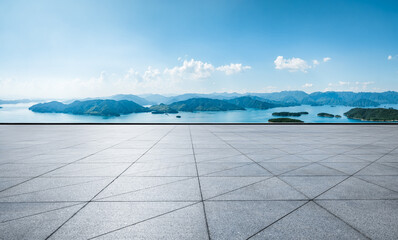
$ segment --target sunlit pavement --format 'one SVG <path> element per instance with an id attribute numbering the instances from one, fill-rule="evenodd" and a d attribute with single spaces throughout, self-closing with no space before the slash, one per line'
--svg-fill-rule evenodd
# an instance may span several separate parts
<path id="1" fill-rule="evenodd" d="M 24 126 L 0 125 L 0 239 L 227 239 L 398 239 L 398 126 L 343 125 L 257 126 L 252 125 L 160 126 L 108 125 L 28 125 Z"/>

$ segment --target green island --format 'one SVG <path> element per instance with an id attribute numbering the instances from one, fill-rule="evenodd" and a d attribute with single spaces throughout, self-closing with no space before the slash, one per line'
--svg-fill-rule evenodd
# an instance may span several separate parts
<path id="1" fill-rule="evenodd" d="M 123 114 L 126 114 L 142 112 L 148 112 L 149 109 L 137 104 L 134 102 L 126 100 L 114 101 L 116 100 L 89 100 L 85 101 L 74 101 L 73 103 L 67 104 L 55 101 L 45 103 L 41 103 L 31 106 L 29 110 L 40 113 L 64 113 L 82 115 L 111 116 L 119 116 Z"/>
<path id="2" fill-rule="evenodd" d="M 226 101 L 232 104 L 236 105 L 243 108 L 248 108 L 263 109 L 267 109 L 285 106 L 281 104 L 271 103 L 264 99 L 259 100 L 249 96 L 242 96 L 244 97 L 240 97 L 228 100 Z"/>
<path id="3" fill-rule="evenodd" d="M 149 110 L 150 110 L 152 114 L 165 114 L 167 113 L 174 114 L 178 113 L 178 111 L 165 104 L 158 104 L 160 105 L 155 105 L 150 107 Z"/>
<path id="4" fill-rule="evenodd" d="M 275 112 L 271 114 L 274 116 L 281 116 L 285 117 L 286 116 L 290 116 L 299 117 L 299 116 L 308 114 L 308 112 Z"/>
<path id="5" fill-rule="evenodd" d="M 176 102 L 169 105 L 168 106 L 172 109 L 179 111 L 191 112 L 200 111 L 219 111 L 240 110 L 245 110 L 245 108 L 236 105 L 223 100 L 214 99 L 206 98 L 192 98 L 187 100 L 183 101 Z"/>
<path id="6" fill-rule="evenodd" d="M 354 108 L 343 114 L 347 117 L 347 118 L 360 120 L 365 121 L 398 121 L 398 110 L 391 108 Z"/>
<path id="7" fill-rule="evenodd" d="M 328 113 L 325 113 L 321 112 L 323 113 L 318 113 L 317 116 L 322 117 L 326 117 L 331 118 L 336 117 L 332 114 Z"/>
<path id="8" fill-rule="evenodd" d="M 245 110 L 245 108 L 236 105 L 223 100 L 204 98 L 194 98 L 183 101 L 175 102 L 168 105 L 164 104 L 154 105 L 148 108 L 140 105 L 132 101 L 126 100 L 95 100 L 75 101 L 69 104 L 65 104 L 57 101 L 36 104 L 30 107 L 29 110 L 39 113 L 62 113 L 82 115 L 111 116 L 119 116 L 125 114 L 146 112 L 150 112 L 153 114 L 160 114 L 177 113 L 180 111 L 190 112 L 201 111 L 218 111 L 241 110 Z"/>
<path id="9" fill-rule="evenodd" d="M 302 120 L 287 118 L 272 118 L 274 119 L 269 119 L 268 122 L 273 123 L 303 123 L 303 121 Z"/>

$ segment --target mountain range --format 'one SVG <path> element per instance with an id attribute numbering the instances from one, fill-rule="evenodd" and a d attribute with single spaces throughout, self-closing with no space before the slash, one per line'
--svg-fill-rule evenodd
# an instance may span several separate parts
<path id="1" fill-rule="evenodd" d="M 228 98 L 237 94 L 210 94 L 208 98 L 201 97 L 206 94 L 187 94 L 181 95 L 171 98 L 162 98 L 173 103 L 166 104 L 154 104 L 150 107 L 142 106 L 152 102 L 141 97 L 133 95 L 116 95 L 109 97 L 114 99 L 102 99 L 75 101 L 71 103 L 67 104 L 55 101 L 33 105 L 29 109 L 35 112 L 48 113 L 59 113 L 82 114 L 108 116 L 118 116 L 125 114 L 143 112 L 151 112 L 155 114 L 170 113 L 178 113 L 178 111 L 192 112 L 201 111 L 217 111 L 244 110 L 248 108 L 261 109 L 266 109 L 296 105 L 306 104 L 317 105 L 342 105 L 358 107 L 376 107 L 383 103 L 398 103 L 398 93 L 394 92 L 376 93 L 329 92 L 308 94 L 300 91 L 286 91 L 284 92 L 267 94 L 263 93 L 259 96 L 250 95 Z M 155 96 L 151 95 L 153 101 L 156 96 L 159 100 L 161 95 Z M 184 99 L 189 96 L 191 98 L 174 102 L 173 101 L 180 99 Z"/>
<path id="2" fill-rule="evenodd" d="M 158 94 L 145 94 L 141 95 L 125 94 L 119 94 L 105 97 L 89 98 L 81 99 L 81 101 L 92 100 L 113 100 L 117 101 L 124 100 L 132 101 L 143 106 L 150 106 L 162 103 L 167 105 L 176 102 L 183 101 L 194 98 L 206 98 L 222 100 L 229 100 L 241 97 L 250 97 L 255 100 L 260 101 L 251 103 L 258 106 L 262 105 L 261 109 L 266 109 L 272 106 L 273 103 L 276 106 L 284 106 L 307 105 L 319 106 L 324 105 L 340 105 L 358 107 L 376 107 L 382 104 L 398 104 L 398 92 L 393 91 L 381 92 L 336 92 L 332 91 L 307 93 L 303 91 L 281 91 L 283 92 L 261 93 L 213 93 L 207 94 L 189 93 L 173 96 L 165 96 Z M 8 104 L 32 102 L 34 100 L 24 99 L 19 100 L 0 100 L 0 104 Z M 78 99 L 62 101 L 65 103 L 71 103 Z M 260 102 L 267 102 L 266 105 Z M 240 105 L 243 107 L 248 107 L 246 106 Z"/>
<path id="3" fill-rule="evenodd" d="M 161 103 L 168 104 L 175 102 L 187 100 L 193 98 L 206 98 L 224 100 L 228 100 L 240 97 L 250 96 L 255 99 L 259 98 L 258 100 L 285 106 L 300 105 L 314 105 L 318 106 L 323 105 L 339 105 L 361 107 L 376 107 L 382 104 L 398 104 L 398 92 L 390 91 L 378 93 L 379 92 L 335 92 L 331 91 L 327 92 L 314 92 L 309 94 L 303 91 L 281 91 L 283 92 L 263 93 L 247 93 L 243 94 L 237 93 L 219 93 L 203 94 L 189 93 L 170 97 L 154 94 L 138 95 L 138 97 L 146 100 L 148 104 L 144 104 L 142 105 L 159 104 Z M 122 95 L 126 98 L 115 99 L 116 100 L 124 99 L 128 101 L 127 96 L 135 96 L 133 95 Z M 113 96 L 109 99 L 114 99 Z"/>

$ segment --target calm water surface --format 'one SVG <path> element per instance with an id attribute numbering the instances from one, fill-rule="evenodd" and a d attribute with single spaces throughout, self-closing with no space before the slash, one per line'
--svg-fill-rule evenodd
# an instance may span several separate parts
<path id="1" fill-rule="evenodd" d="M 197 112 L 193 113 L 185 112 L 181 112 L 177 114 L 171 114 L 167 115 L 146 113 L 136 113 L 114 117 L 87 116 L 55 113 L 35 113 L 27 109 L 36 103 L 23 103 L 19 104 L 3 104 L 0 110 L 0 123 L 90 123 L 159 123 L 209 123 L 261 123 L 268 122 L 268 119 L 273 118 L 272 113 L 281 111 L 294 112 L 305 111 L 310 113 L 299 117 L 292 117 L 308 123 L 357 123 L 363 121 L 347 119 L 343 114 L 352 108 L 344 106 L 311 106 L 307 105 L 291 107 L 276 108 L 264 110 L 249 109 L 245 111 L 207 112 Z M 321 112 L 324 112 L 343 116 L 339 119 L 335 118 L 323 118 L 316 115 Z M 398 104 L 387 104 L 379 107 L 390 107 L 398 109 Z M 180 119 L 176 118 L 176 115 L 181 115 Z"/>

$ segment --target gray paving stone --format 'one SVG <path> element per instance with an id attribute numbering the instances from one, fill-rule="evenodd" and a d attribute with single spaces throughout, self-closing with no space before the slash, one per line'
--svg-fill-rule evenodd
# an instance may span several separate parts
<path id="1" fill-rule="evenodd" d="M 131 166 L 128 170 L 123 173 L 123 176 L 196 176 L 197 174 L 196 170 L 195 163 L 162 162 L 158 162 L 144 163 L 137 162 Z"/>
<path id="2" fill-rule="evenodd" d="M 259 164 L 265 168 L 270 172 L 275 175 L 279 175 L 305 166 L 309 164 L 308 162 L 260 162 Z"/>
<path id="3" fill-rule="evenodd" d="M 332 156 L 325 159 L 323 159 L 319 162 L 337 163 L 357 163 L 355 162 L 364 163 L 369 163 L 369 161 L 356 157 L 359 155 L 334 155 L 336 156 Z"/>
<path id="4" fill-rule="evenodd" d="M 368 165 L 370 163 L 362 162 L 348 162 L 350 163 L 344 162 L 321 162 L 320 164 L 327 167 L 337 170 L 346 174 L 351 175 L 357 172 Z"/>
<path id="5" fill-rule="evenodd" d="M 1 219 L 5 219 L 0 224 L 0 239 L 44 239 L 57 229 L 60 225 L 81 208 L 82 204 L 58 203 L 9 203 L 11 204 L 4 203 L 0 203 Z"/>
<path id="6" fill-rule="evenodd" d="M 372 239 L 397 239 L 398 199 L 397 170 L 398 148 L 398 127 L 387 125 L 194 125 L 189 126 L 133 125 L 41 125 L 27 126 L 0 125 L 0 239 L 45 239 L 51 234 L 52 239 L 86 239 L 92 237 L 112 239 L 209 239 L 245 239 L 255 234 L 255 238 L 266 239 L 359 239 L 363 236 L 354 229 Z M 322 204 L 327 211 L 314 203 Z"/>
<path id="7" fill-rule="evenodd" d="M 321 165 L 319 164 L 310 164 L 310 165 L 288 172 L 281 175 L 297 175 L 301 176 L 324 175 L 348 175 L 344 173 Z"/>
<path id="8" fill-rule="evenodd" d="M 242 188 L 251 184 L 265 180 L 270 177 L 200 177 L 201 187 L 202 194 L 204 199 L 208 199 L 216 196 L 222 194 L 235 190 L 239 188 Z"/>
<path id="9" fill-rule="evenodd" d="M 199 186 L 197 178 L 189 178 L 182 181 L 176 181 L 174 180 L 170 182 L 170 179 L 167 179 L 167 184 L 161 184 L 158 186 L 154 185 L 160 182 L 158 181 L 154 183 L 152 178 L 143 178 L 140 180 L 145 188 L 144 188 L 139 191 L 128 191 L 130 185 L 126 184 L 126 189 L 123 189 L 123 186 L 120 186 L 120 182 L 115 183 L 115 187 L 111 187 L 103 191 L 97 198 L 107 197 L 102 201 L 200 201 L 201 199 Z M 116 196 L 112 196 L 113 191 L 117 191 Z"/>
<path id="10" fill-rule="evenodd" d="M 0 191 L 4 190 L 5 189 L 18 184 L 29 179 L 30 178 L 0 178 Z"/>
<path id="11" fill-rule="evenodd" d="M 165 239 L 169 240 L 176 239 L 208 239 L 208 236 L 202 204 L 195 204 L 195 205 L 178 210 L 144 222 L 128 227 L 101 236 L 97 239 L 137 239 L 144 240 L 148 239 L 152 240 L 161 239 Z"/>
<path id="12" fill-rule="evenodd" d="M 349 224 L 354 227 L 367 236 L 372 239 L 397 239 L 398 233 L 398 201 L 394 200 L 352 200 L 348 201 L 316 201 L 322 206 L 345 221 Z"/>
<path id="13" fill-rule="evenodd" d="M 141 191 L 153 190 L 155 188 L 181 182 L 187 186 L 193 183 L 195 187 L 195 181 L 191 181 L 197 179 L 196 177 L 124 177 L 122 176 L 117 179 L 99 194 L 94 200 L 101 200 L 105 201 L 110 200 L 107 198 L 122 198 L 126 197 L 130 194 L 131 195 L 135 195 Z M 186 183 L 187 179 L 190 182 Z"/>
<path id="14" fill-rule="evenodd" d="M 377 162 L 381 163 L 386 162 L 398 162 L 398 155 L 397 155 L 390 154 L 386 155 L 380 158 Z"/>
<path id="15" fill-rule="evenodd" d="M 379 185 L 392 190 L 398 192 L 398 176 L 374 176 L 362 175 L 364 176 L 358 175 L 357 178 Z"/>
<path id="16" fill-rule="evenodd" d="M 263 181 L 228 193 L 218 196 L 212 200 L 304 200 L 309 199 L 303 195 L 287 184 L 275 177 Z"/>
<path id="17" fill-rule="evenodd" d="M 233 239 L 246 239 L 284 216 L 306 202 L 300 201 L 227 201 L 217 202 L 210 201 L 205 203 L 205 206 L 209 224 L 210 236 L 213 239 L 224 239 L 228 240 Z"/>
<path id="18" fill-rule="evenodd" d="M 357 175 L 398 175 L 398 168 L 393 167 L 376 163 L 374 163 L 370 165 L 357 173 Z"/>
<path id="19" fill-rule="evenodd" d="M 317 205 L 314 203 L 310 202 L 289 215 L 249 239 L 257 240 L 264 239 L 339 239 L 345 239 L 349 240 L 356 239 L 367 239 L 367 237 L 362 234 Z"/>
<path id="20" fill-rule="evenodd" d="M 31 180 L 2 192 L 0 192 L 0 202 L 33 202 L 66 201 L 88 201 L 98 193 L 102 189 L 111 182 L 112 178 L 106 177 L 84 177 L 62 178 L 48 178 L 42 177 Z"/>
<path id="21" fill-rule="evenodd" d="M 87 239 L 112 231 L 135 224 L 180 208 L 193 204 L 192 202 L 91 202 L 74 217 L 58 230 L 50 239 Z"/>
<path id="22" fill-rule="evenodd" d="M 220 171 L 215 172 L 206 174 L 206 176 L 217 176 L 221 177 L 228 176 L 242 177 L 253 176 L 272 176 L 272 173 L 271 173 L 262 167 L 256 164 L 244 164 L 246 165 L 231 168 Z M 199 164 L 198 167 L 199 169 Z"/>
<path id="23" fill-rule="evenodd" d="M 318 197 L 318 199 L 377 199 L 398 199 L 398 193 L 392 191 L 364 181 L 353 177 L 351 177 L 346 180 L 323 194 Z"/>
<path id="24" fill-rule="evenodd" d="M 296 189 L 304 194 L 310 198 L 314 198 L 324 192 L 333 187 L 346 178 L 345 176 L 283 176 L 285 177 L 278 177 L 284 181 L 285 181 Z"/>
<path id="25" fill-rule="evenodd" d="M 44 176 L 65 177 L 115 177 L 122 173 L 130 164 L 128 163 L 103 163 L 99 164 L 95 163 L 74 163 L 61 168 L 47 174 Z"/>
<path id="26" fill-rule="evenodd" d="M 0 177 L 35 177 L 39 175 L 41 175 L 47 172 L 63 166 L 65 164 L 25 164 L 21 163 L 23 164 L 6 164 L 0 165 Z"/>

